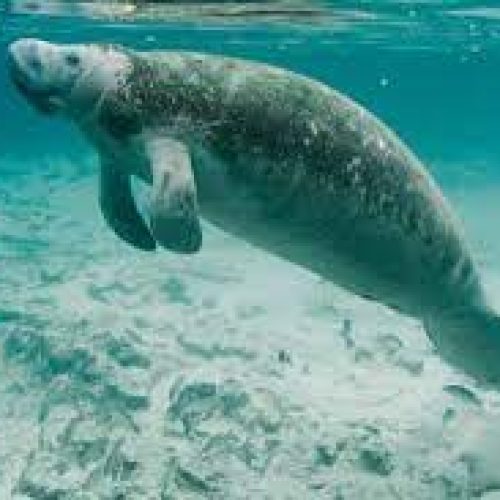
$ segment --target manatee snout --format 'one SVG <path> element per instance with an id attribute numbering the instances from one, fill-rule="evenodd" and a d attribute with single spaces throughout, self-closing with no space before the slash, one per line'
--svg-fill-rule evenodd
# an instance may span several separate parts
<path id="1" fill-rule="evenodd" d="M 7 53 L 7 60 L 8 66 L 12 74 L 16 77 L 30 80 L 29 75 L 33 73 L 40 75 L 41 65 L 37 48 L 39 43 L 32 39 L 21 39 L 11 43 L 8 48 Z"/>
<path id="2" fill-rule="evenodd" d="M 12 81 L 21 94 L 39 111 L 45 114 L 51 114 L 65 108 L 72 91 L 86 69 L 81 63 L 82 47 L 67 48 L 40 40 L 25 38 L 13 42 L 9 45 L 7 53 L 7 63 Z M 92 61 L 86 65 L 94 66 L 96 61 Z"/>
<path id="3" fill-rule="evenodd" d="M 7 55 L 7 64 L 12 82 L 20 93 L 40 112 L 46 114 L 51 114 L 57 110 L 60 104 L 58 93 L 56 88 L 51 80 L 47 78 L 46 61 L 46 51 L 43 50 L 45 46 L 43 42 L 31 39 L 22 39 L 12 43 L 8 48 Z"/>
<path id="4" fill-rule="evenodd" d="M 45 65 L 42 42 L 31 39 L 22 39 L 14 42 L 9 45 L 7 53 L 7 63 L 11 77 L 14 83 L 21 86 L 21 90 L 25 93 L 30 91 L 35 92 L 46 92 L 50 86 L 46 79 L 44 65 Z"/>

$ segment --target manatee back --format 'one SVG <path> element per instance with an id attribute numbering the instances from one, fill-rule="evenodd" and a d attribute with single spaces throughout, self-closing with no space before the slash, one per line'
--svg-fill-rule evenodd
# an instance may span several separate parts
<path id="1" fill-rule="evenodd" d="M 275 67 L 223 57 L 177 52 L 156 52 L 133 56 L 133 70 L 125 98 L 131 103 L 124 108 L 133 111 L 132 123 L 146 127 L 163 128 L 188 143 L 201 144 L 226 165 L 231 182 L 249 187 L 266 208 L 271 202 L 281 209 L 272 215 L 282 227 L 285 218 L 289 227 L 306 228 L 297 237 L 314 239 L 316 244 L 331 249 L 332 254 L 344 267 L 353 266 L 358 270 L 344 282 L 360 281 L 353 286 L 358 292 L 386 289 L 389 302 L 398 302 L 398 295 L 410 294 L 420 302 L 409 307 L 415 309 L 457 302 L 466 302 L 481 294 L 479 280 L 459 227 L 442 194 L 421 164 L 402 142 L 372 114 L 345 96 L 314 80 Z"/>

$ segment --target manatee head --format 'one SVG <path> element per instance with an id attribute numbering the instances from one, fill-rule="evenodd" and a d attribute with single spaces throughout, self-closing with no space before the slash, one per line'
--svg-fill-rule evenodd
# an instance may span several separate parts
<path id="1" fill-rule="evenodd" d="M 8 51 L 8 64 L 12 81 L 21 94 L 39 111 L 45 114 L 60 112 L 77 115 L 78 113 L 92 111 L 104 92 L 116 87 L 122 80 L 128 66 L 127 56 L 113 47 L 89 44 L 70 45 L 56 44 L 34 39 L 20 39 L 10 44 Z"/>

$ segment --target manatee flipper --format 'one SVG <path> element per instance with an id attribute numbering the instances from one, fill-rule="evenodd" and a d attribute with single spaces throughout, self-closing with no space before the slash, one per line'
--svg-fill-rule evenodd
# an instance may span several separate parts
<path id="1" fill-rule="evenodd" d="M 188 149 L 183 143 L 164 137 L 154 135 L 145 139 L 145 152 L 149 162 L 152 179 L 152 188 L 150 208 L 150 230 L 155 240 L 166 249 L 181 253 L 194 253 L 200 249 L 202 242 L 202 231 L 198 213 L 196 194 L 196 188 Z"/>
<path id="2" fill-rule="evenodd" d="M 101 158 L 101 164 L 99 190 L 99 202 L 102 213 L 107 223 L 121 239 L 137 248 L 148 251 L 156 250 L 156 243 L 150 231 L 138 211 L 131 192 L 130 176 L 122 171 L 109 160 L 106 158 Z"/>

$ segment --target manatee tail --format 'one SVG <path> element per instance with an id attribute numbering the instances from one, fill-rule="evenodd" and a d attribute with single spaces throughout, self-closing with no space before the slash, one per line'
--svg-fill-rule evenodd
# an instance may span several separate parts
<path id="1" fill-rule="evenodd" d="M 500 387 L 500 315 L 492 310 L 486 307 L 456 309 L 443 311 L 428 318 L 424 322 L 426 331 L 436 347 L 438 352 L 445 360 L 481 383 Z"/>

